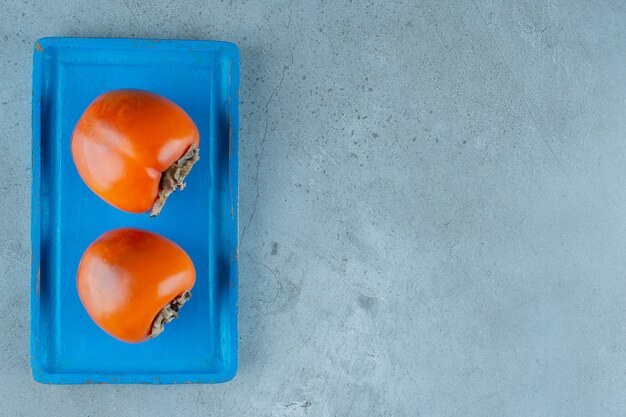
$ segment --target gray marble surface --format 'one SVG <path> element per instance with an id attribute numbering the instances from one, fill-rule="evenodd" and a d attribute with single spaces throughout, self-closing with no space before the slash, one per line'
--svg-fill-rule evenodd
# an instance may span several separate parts
<path id="1" fill-rule="evenodd" d="M 10 416 L 482 416 L 625 416 L 626 409 L 626 5 L 619 1 L 341 1 L 255 1 L 210 3 L 201 1 L 0 1 L 0 165 L 2 169 L 0 211 L 0 414 Z M 240 154 L 241 201 L 240 368 L 234 381 L 217 386 L 47 386 L 34 383 L 29 370 L 29 237 L 31 64 L 34 41 L 42 36 L 141 37 L 230 40 L 239 44 L 242 64 Z"/>

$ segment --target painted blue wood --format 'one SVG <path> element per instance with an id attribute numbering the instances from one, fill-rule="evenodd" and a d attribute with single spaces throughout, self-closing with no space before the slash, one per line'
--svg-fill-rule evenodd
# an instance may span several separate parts
<path id="1" fill-rule="evenodd" d="M 32 294 L 31 299 L 31 364 L 34 377 L 39 382 L 64 384 L 81 383 L 215 383 L 233 379 L 237 369 L 238 203 L 238 133 L 239 55 L 237 47 L 232 43 L 205 41 L 65 38 L 43 38 L 35 44 L 33 72 Z M 109 206 L 89 190 L 79 177 L 71 158 L 70 139 L 74 125 L 88 104 L 101 93 L 118 88 L 145 89 L 165 96 L 177 103 L 193 118 L 201 133 L 200 159 L 188 177 L 186 189 L 173 194 L 158 217 L 126 213 Z M 120 227 L 136 227 L 160 233 L 178 243 L 193 259 L 197 272 L 197 281 L 190 301 L 184 306 L 178 319 L 171 323 L 159 337 L 141 344 L 125 344 L 107 335 L 90 320 L 77 295 L 75 280 L 78 263 L 86 247 L 103 232 Z"/>

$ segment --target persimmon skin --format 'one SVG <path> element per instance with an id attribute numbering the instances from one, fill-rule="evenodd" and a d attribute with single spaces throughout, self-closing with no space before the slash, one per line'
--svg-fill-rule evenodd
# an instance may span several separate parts
<path id="1" fill-rule="evenodd" d="M 75 165 L 81 178 L 91 190 L 109 204 L 127 212 L 142 213 L 149 211 L 157 198 L 162 173 L 179 160 L 192 145 L 199 149 L 199 133 L 197 127 L 187 113 L 175 103 L 161 96 L 147 91 L 126 89 L 109 91 L 97 97 L 87 108 L 77 123 L 72 134 L 71 150 Z"/>
<path id="2" fill-rule="evenodd" d="M 173 242 L 158 234 L 138 229 L 125 228 L 106 232 L 93 242 L 84 253 L 78 268 L 77 279 L 77 287 L 80 300 L 93 321 L 108 334 L 124 342 L 137 343 L 147 340 L 150 336 L 153 321 L 159 312 L 178 296 L 191 290 L 195 282 L 195 269 L 192 261 L 185 251 Z"/>

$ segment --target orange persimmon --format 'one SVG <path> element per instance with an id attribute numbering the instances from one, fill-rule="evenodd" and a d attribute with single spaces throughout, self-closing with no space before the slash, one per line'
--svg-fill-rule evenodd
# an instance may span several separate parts
<path id="1" fill-rule="evenodd" d="M 77 286 L 79 297 L 88 314 L 99 327 L 112 336 L 120 340 L 131 343 L 141 342 L 160 334 L 164 326 L 178 316 L 179 309 L 191 296 L 190 292 L 195 282 L 195 269 L 191 259 L 182 248 L 173 242 L 155 233 L 137 229 L 124 228 L 104 233 L 89 246 L 83 255 L 78 268 L 77 279 Z"/>
<path id="2" fill-rule="evenodd" d="M 168 197 L 176 188 L 184 188 L 184 179 L 198 159 L 199 137 L 198 129 L 187 113 L 175 103 L 157 94 L 140 90 L 113 90 L 100 95 L 87 108 L 74 128 L 71 143 L 72 156 L 79 174 L 88 187 L 106 202 L 122 210 L 135 213 L 151 212 L 152 217 L 157 215 Z"/>

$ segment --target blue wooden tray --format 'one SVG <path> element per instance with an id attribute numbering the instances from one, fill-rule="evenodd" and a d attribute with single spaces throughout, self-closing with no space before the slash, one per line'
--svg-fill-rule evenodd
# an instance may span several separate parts
<path id="1" fill-rule="evenodd" d="M 208 41 L 55 38 L 44 38 L 35 43 L 33 77 L 32 288 L 31 305 L 31 364 L 34 377 L 39 382 L 67 384 L 74 383 L 214 383 L 233 379 L 237 368 L 237 281 L 238 125 L 239 54 L 235 44 Z M 195 121 L 200 131 L 200 159 L 188 177 L 186 189 L 173 194 L 158 217 L 125 213 L 106 204 L 87 188 L 75 170 L 70 151 L 70 140 L 73 127 L 86 107 L 102 92 L 119 88 L 145 89 L 165 96 L 180 105 Z M 77 267 L 83 252 L 91 242 L 104 232 L 118 227 L 134 227 L 155 231 L 178 243 L 193 259 L 197 272 L 197 279 L 190 301 L 183 307 L 179 318 L 167 326 L 163 335 L 141 344 L 124 344 L 107 335 L 90 320 L 78 298 L 75 281 Z"/>

